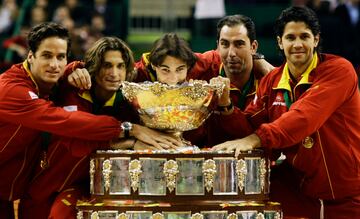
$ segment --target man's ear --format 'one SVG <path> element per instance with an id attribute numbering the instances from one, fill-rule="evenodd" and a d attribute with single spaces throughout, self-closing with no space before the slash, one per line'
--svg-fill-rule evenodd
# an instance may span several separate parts
<path id="1" fill-rule="evenodd" d="M 277 37 L 277 42 L 280 49 L 283 50 L 283 47 L 281 38 L 278 36 Z"/>
<path id="2" fill-rule="evenodd" d="M 320 35 L 318 34 L 315 36 L 314 37 L 315 48 L 319 46 L 318 45 L 320 40 Z"/>
<path id="3" fill-rule="evenodd" d="M 34 63 L 33 62 L 34 55 L 32 51 L 29 51 L 28 55 L 27 56 L 27 60 L 29 63 L 30 64 Z"/>
<path id="4" fill-rule="evenodd" d="M 251 44 L 251 48 L 252 54 L 255 54 L 256 53 L 258 48 L 258 44 L 257 40 L 254 40 Z"/>

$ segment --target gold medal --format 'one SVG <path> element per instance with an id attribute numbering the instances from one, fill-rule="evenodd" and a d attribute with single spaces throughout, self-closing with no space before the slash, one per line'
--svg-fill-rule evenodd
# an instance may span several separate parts
<path id="1" fill-rule="evenodd" d="M 312 148 L 314 144 L 314 142 L 313 138 L 312 138 L 310 136 L 306 137 L 305 139 L 303 139 L 302 143 L 305 148 Z"/>

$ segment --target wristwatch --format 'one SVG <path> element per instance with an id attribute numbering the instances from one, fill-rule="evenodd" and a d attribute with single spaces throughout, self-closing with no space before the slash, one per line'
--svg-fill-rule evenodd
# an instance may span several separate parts
<path id="1" fill-rule="evenodd" d="M 253 57 L 253 59 L 263 59 L 266 57 L 262 54 L 257 52 L 258 53 L 256 53 L 252 55 Z"/>
<path id="2" fill-rule="evenodd" d="M 227 115 L 232 113 L 234 109 L 234 106 L 232 102 L 230 102 L 230 104 L 226 106 L 218 106 L 217 108 L 217 112 L 221 114 Z"/>
<path id="3" fill-rule="evenodd" d="M 125 121 L 121 123 L 121 128 L 122 128 L 124 132 L 124 136 L 126 139 L 130 137 L 130 131 L 131 131 L 133 126 L 131 122 Z"/>

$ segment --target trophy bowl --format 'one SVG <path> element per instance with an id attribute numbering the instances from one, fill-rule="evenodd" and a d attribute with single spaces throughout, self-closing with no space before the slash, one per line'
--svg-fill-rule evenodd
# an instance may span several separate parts
<path id="1" fill-rule="evenodd" d="M 195 80 L 190 82 L 186 82 L 180 85 L 169 85 L 158 82 L 147 82 L 141 83 L 123 82 L 122 85 L 123 95 L 137 111 L 144 125 L 150 128 L 171 132 L 182 132 L 198 128 L 208 117 L 212 111 L 213 104 L 217 98 L 218 94 L 222 92 L 223 86 L 222 84 L 209 84 L 205 81 Z"/>

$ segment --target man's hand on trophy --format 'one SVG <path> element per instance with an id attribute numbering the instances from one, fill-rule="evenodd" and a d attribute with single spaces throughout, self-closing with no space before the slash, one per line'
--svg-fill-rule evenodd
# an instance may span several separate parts
<path id="1" fill-rule="evenodd" d="M 235 158 L 237 158 L 241 151 L 248 151 L 252 150 L 261 146 L 261 141 L 259 137 L 255 134 L 252 134 L 248 136 L 247 137 L 230 141 L 227 141 L 223 143 L 217 145 L 211 148 L 213 149 L 210 150 L 215 151 L 222 151 L 231 152 L 235 150 Z"/>
<path id="2" fill-rule="evenodd" d="M 128 139 L 118 139 L 112 140 L 110 141 L 110 145 L 111 149 L 119 149 L 124 150 L 129 149 L 133 149 L 137 140 L 138 139 L 130 138 Z"/>
<path id="3" fill-rule="evenodd" d="M 82 89 L 90 89 L 91 87 L 91 77 L 87 69 L 83 68 L 77 68 L 68 76 L 68 80 L 69 84 L 75 87 Z"/>
<path id="4" fill-rule="evenodd" d="M 130 133 L 132 137 L 133 136 L 137 139 L 158 149 L 165 149 L 176 148 L 182 146 L 182 142 L 180 138 L 174 135 L 165 133 L 151 129 L 147 127 L 136 124 L 133 124 L 133 127 Z"/>
<path id="5" fill-rule="evenodd" d="M 221 96 L 218 97 L 218 106 L 224 107 L 222 106 L 228 106 L 231 104 L 230 93 L 230 81 L 229 79 L 224 77 L 219 76 L 211 79 L 210 82 L 211 85 L 215 85 L 222 84 L 224 88 L 223 87 L 223 91 L 221 95 Z"/>
<path id="6" fill-rule="evenodd" d="M 159 149 L 155 147 L 145 143 L 139 140 L 138 139 L 135 143 L 134 148 L 132 149 L 137 150 L 157 150 Z"/>

